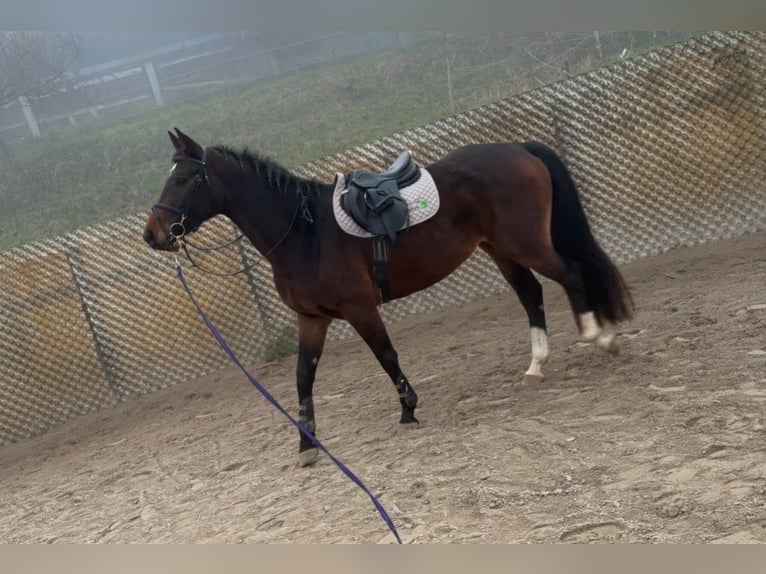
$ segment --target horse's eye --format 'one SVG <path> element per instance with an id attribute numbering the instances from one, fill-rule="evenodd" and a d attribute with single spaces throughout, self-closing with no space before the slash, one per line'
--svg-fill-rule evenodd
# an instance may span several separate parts
<path id="1" fill-rule="evenodd" d="M 186 178 L 182 177 L 177 177 L 175 181 L 176 185 L 182 185 L 187 182 Z"/>

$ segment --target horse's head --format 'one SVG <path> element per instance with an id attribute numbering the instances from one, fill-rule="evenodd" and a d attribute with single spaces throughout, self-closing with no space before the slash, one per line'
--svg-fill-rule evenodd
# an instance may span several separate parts
<path id="1" fill-rule="evenodd" d="M 168 132 L 175 149 L 173 156 L 173 164 L 158 201 L 153 207 L 144 229 L 143 238 L 153 249 L 172 251 L 178 250 L 179 239 L 193 232 L 205 221 L 214 215 L 215 199 L 208 171 L 207 150 L 176 128 L 176 134 Z"/>

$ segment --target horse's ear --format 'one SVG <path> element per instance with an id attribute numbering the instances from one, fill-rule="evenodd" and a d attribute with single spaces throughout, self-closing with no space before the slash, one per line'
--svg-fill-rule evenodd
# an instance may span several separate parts
<path id="1" fill-rule="evenodd" d="M 182 146 L 178 138 L 170 131 L 168 131 L 168 134 L 173 145 L 176 151 L 176 152 L 180 152 Z"/>
<path id="2" fill-rule="evenodd" d="M 203 148 L 197 143 L 177 128 L 174 128 L 178 137 L 180 144 L 179 152 L 186 156 L 202 160 Z"/>

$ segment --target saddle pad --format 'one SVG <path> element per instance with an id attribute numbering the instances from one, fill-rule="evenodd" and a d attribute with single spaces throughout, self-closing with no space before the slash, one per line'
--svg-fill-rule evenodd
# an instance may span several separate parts
<path id="1" fill-rule="evenodd" d="M 438 191 L 434 182 L 428 171 L 421 167 L 420 170 L 421 174 L 419 179 L 413 184 L 399 190 L 402 197 L 407 203 L 409 215 L 408 220 L 400 229 L 404 229 L 426 221 L 437 213 L 440 204 Z M 351 216 L 340 205 L 341 195 L 347 191 L 346 179 L 344 175 L 339 173 L 336 178 L 336 187 L 333 194 L 333 209 L 337 223 L 343 231 L 353 236 L 369 238 L 375 236 L 357 224 Z"/>

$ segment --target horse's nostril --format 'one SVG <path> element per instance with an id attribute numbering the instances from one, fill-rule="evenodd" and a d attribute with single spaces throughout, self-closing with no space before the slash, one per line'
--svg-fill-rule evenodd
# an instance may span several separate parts
<path id="1" fill-rule="evenodd" d="M 150 246 L 154 247 L 156 242 L 153 231 L 147 229 L 147 230 L 144 231 L 143 238 Z"/>

